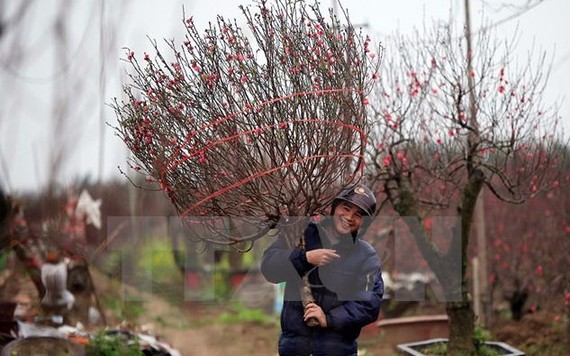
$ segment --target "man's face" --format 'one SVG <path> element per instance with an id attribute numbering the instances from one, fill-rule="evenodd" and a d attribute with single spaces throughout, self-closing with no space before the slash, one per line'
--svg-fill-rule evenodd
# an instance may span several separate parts
<path id="1" fill-rule="evenodd" d="M 349 202 L 341 201 L 336 208 L 334 212 L 333 218 L 333 222 L 336 229 L 338 233 L 342 235 L 356 232 L 360 228 L 365 214 L 363 210 L 357 206 Z"/>

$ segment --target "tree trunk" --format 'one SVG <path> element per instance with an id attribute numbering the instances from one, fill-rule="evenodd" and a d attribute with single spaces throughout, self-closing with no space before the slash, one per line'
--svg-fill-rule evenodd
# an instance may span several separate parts
<path id="1" fill-rule="evenodd" d="M 41 266 L 43 262 L 40 257 L 36 254 L 30 246 L 20 242 L 16 242 L 18 243 L 14 243 L 13 249 L 18 259 L 23 265 L 38 293 L 40 300 L 44 297 L 46 291 L 41 279 Z"/>
<path id="2" fill-rule="evenodd" d="M 475 355 L 475 350 L 473 337 L 474 333 L 474 315 L 471 302 L 468 300 L 457 302 L 448 302 L 446 306 L 446 311 L 449 318 L 449 338 L 450 342 L 448 344 L 447 355 L 460 356 Z"/>
<path id="3" fill-rule="evenodd" d="M 517 289 L 513 292 L 509 298 L 510 310 L 511 310 L 512 320 L 519 321 L 522 319 L 524 306 L 528 297 L 528 292 L 525 287 L 522 289 Z"/>
<path id="4" fill-rule="evenodd" d="M 461 219 L 458 223 L 462 226 L 460 232 L 461 240 L 454 233 L 454 243 L 461 241 L 458 251 L 461 251 L 461 297 L 460 301 L 456 301 L 448 302 L 446 308 L 450 322 L 449 329 L 449 339 L 447 355 L 475 355 L 475 349 L 474 337 L 475 321 L 472 305 L 468 293 L 467 272 L 468 248 L 476 203 L 484 181 L 485 175 L 481 170 L 477 169 L 470 173 L 469 180 L 463 192 L 462 203 L 458 211 Z"/>
<path id="5" fill-rule="evenodd" d="M 566 303 L 566 317 L 567 315 L 566 322 L 566 344 L 567 348 L 570 348 L 570 303 Z"/>
<path id="6" fill-rule="evenodd" d="M 406 220 L 419 249 L 444 289 L 447 303 L 446 308 L 450 324 L 449 331 L 448 355 L 473 355 L 475 351 L 474 336 L 474 314 L 468 293 L 467 275 L 466 277 L 468 247 L 475 206 L 485 178 L 483 171 L 476 169 L 470 173 L 468 182 L 465 186 L 458 211 L 460 218 L 453 230 L 452 242 L 447 253 L 443 254 L 435 244 L 427 237 L 425 229 L 421 223 L 423 215 L 419 208 L 417 199 L 409 181 L 405 179 L 396 182 L 395 189 L 387 189 L 389 197 L 395 210 L 402 216 L 415 216 L 418 220 L 410 219 Z M 460 272 L 456 276 L 454 272 Z"/>

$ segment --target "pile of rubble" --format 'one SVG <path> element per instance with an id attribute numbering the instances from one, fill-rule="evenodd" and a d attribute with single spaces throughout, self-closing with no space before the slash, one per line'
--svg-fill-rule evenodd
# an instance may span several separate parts
<path id="1" fill-rule="evenodd" d="M 95 331 L 87 331 L 79 322 L 76 326 L 64 325 L 58 325 L 62 321 L 56 317 L 49 319 L 39 319 L 33 322 L 26 322 L 12 317 L 16 307 L 16 303 L 2 303 L 0 318 L 0 344 L 3 348 L 2 355 L 28 354 L 34 349 L 33 355 L 36 349 L 40 351 L 39 355 L 50 355 L 59 350 L 67 350 L 64 354 L 77 355 L 84 355 L 86 350 L 97 335 L 102 335 L 109 338 L 117 338 L 128 344 L 137 345 L 145 355 L 180 356 L 181 354 L 167 343 L 154 336 L 127 323 L 122 324 L 115 328 L 108 328 Z"/>

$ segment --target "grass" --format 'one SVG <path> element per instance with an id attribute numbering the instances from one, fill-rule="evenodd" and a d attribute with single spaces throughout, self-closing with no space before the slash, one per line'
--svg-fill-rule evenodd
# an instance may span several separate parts
<path id="1" fill-rule="evenodd" d="M 245 307 L 240 303 L 236 303 L 232 305 L 232 306 L 230 311 L 222 314 L 218 319 L 221 323 L 229 324 L 254 322 L 259 323 L 265 325 L 276 325 L 277 319 L 273 316 L 268 315 L 259 309 L 250 309 Z"/>
<path id="2" fill-rule="evenodd" d="M 101 301 L 102 305 L 104 309 L 111 310 L 113 314 L 117 319 L 124 320 L 130 322 L 136 322 L 140 316 L 145 313 L 144 303 L 140 301 L 131 301 L 111 296 L 102 296 Z"/>

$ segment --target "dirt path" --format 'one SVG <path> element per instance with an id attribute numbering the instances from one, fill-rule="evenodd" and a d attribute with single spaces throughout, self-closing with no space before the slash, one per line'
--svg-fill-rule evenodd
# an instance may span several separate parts
<path id="1" fill-rule="evenodd" d="M 136 291 L 137 295 L 143 299 L 143 307 L 144 311 L 137 321 L 138 327 L 158 337 L 180 352 L 183 356 L 225 356 L 229 354 L 244 355 L 258 355 L 269 356 L 276 355 L 276 343 L 278 332 L 277 325 L 270 325 L 252 322 L 240 323 L 222 322 L 220 318 L 222 314 L 232 312 L 229 308 L 214 303 L 202 302 L 188 302 L 175 305 L 158 296 Z M 95 283 L 98 287 L 99 293 L 116 293 L 116 288 L 107 284 L 101 276 L 94 277 Z"/>
<path id="2" fill-rule="evenodd" d="M 225 356 L 229 354 L 250 355 L 276 355 L 276 343 L 278 332 L 277 326 L 252 322 L 244 323 L 228 323 L 220 321 L 220 317 L 225 311 L 214 305 L 195 303 L 189 304 L 183 309 L 171 306 L 162 300 L 154 298 L 145 302 L 145 313 L 140 319 L 142 325 L 149 325 L 154 334 L 161 336 L 184 356 Z"/>

